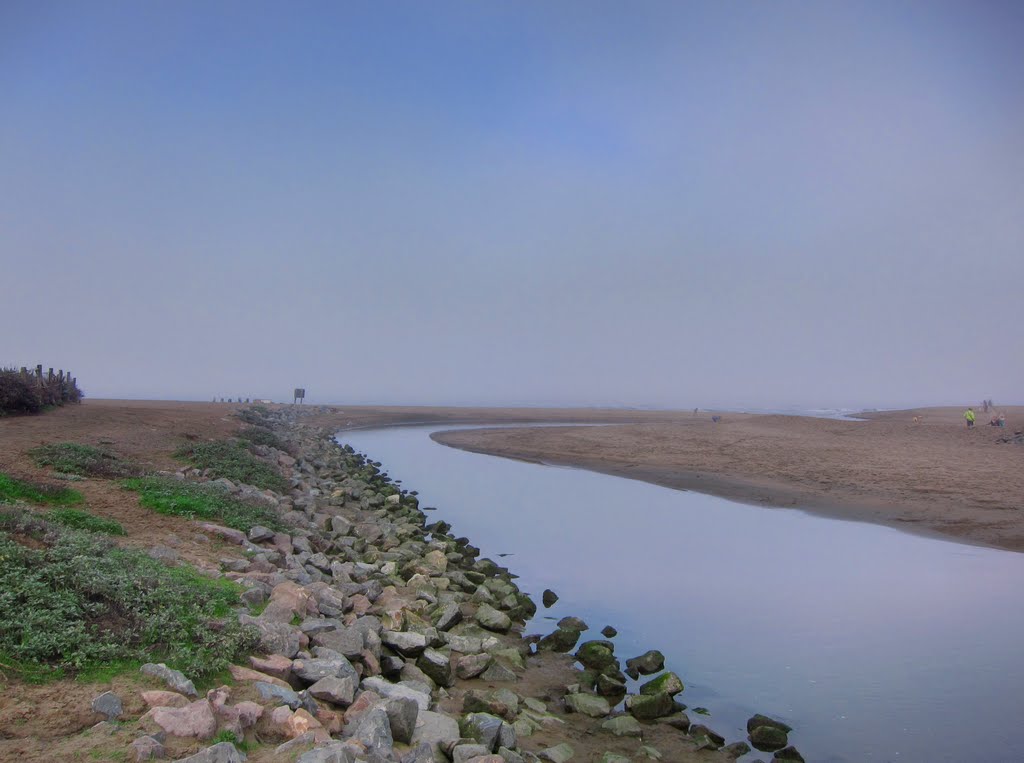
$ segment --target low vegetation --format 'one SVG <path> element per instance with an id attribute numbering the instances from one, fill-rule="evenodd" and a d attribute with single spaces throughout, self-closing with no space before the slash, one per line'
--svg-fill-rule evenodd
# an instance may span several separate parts
<path id="1" fill-rule="evenodd" d="M 274 467 L 253 455 L 242 441 L 231 440 L 188 444 L 178 450 L 175 456 L 186 460 L 197 468 L 205 470 L 209 476 L 216 478 L 224 477 L 230 480 L 280 492 L 287 490 L 289 484 Z"/>
<path id="2" fill-rule="evenodd" d="M 84 476 L 106 478 L 122 478 L 142 474 L 142 468 L 130 460 L 123 459 L 108 451 L 94 446 L 69 442 L 45 445 L 32 449 L 29 454 L 39 466 L 49 466 L 59 472 Z"/>
<path id="3" fill-rule="evenodd" d="M 229 527 L 246 531 L 257 524 L 274 529 L 281 529 L 281 523 L 275 510 L 271 507 L 234 498 L 219 486 L 205 483 L 196 483 L 169 477 L 151 476 L 126 480 L 122 484 L 125 488 L 139 493 L 141 505 L 163 514 L 215 521 Z"/>
<path id="4" fill-rule="evenodd" d="M 0 368 L 0 417 L 8 415 L 39 413 L 51 407 L 80 402 L 84 394 L 74 381 L 65 376 L 37 376 L 33 373 L 24 373 L 14 368 Z"/>
<path id="5" fill-rule="evenodd" d="M 287 451 L 289 446 L 275 433 L 270 428 L 256 426 L 252 426 L 241 431 L 238 436 L 252 445 L 262 445 L 271 447 L 283 451 Z"/>
<path id="6" fill-rule="evenodd" d="M 123 536 L 126 532 L 121 524 L 115 520 L 99 517 L 81 509 L 67 508 L 50 510 L 46 515 L 47 521 L 67 527 L 98 533 Z"/>
<path id="7" fill-rule="evenodd" d="M 0 503 L 12 503 L 18 501 L 22 501 L 35 504 L 64 506 L 78 504 L 83 501 L 83 497 L 79 492 L 62 486 L 58 487 L 30 481 L 17 479 L 5 474 L 0 473 Z"/>
<path id="8" fill-rule="evenodd" d="M 32 681 L 147 661 L 161 661 L 198 678 L 218 673 L 255 647 L 257 634 L 237 623 L 232 610 L 238 603 L 239 587 L 227 580 L 205 578 L 189 567 L 169 567 L 138 551 L 118 548 L 110 539 L 97 534 L 53 524 L 27 511 L 9 510 L 0 513 L 0 625 L 0 660 L 4 671 Z"/>

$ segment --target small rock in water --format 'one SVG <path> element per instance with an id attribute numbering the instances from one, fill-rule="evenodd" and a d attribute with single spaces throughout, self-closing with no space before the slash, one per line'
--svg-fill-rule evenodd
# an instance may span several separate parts
<path id="1" fill-rule="evenodd" d="M 544 589 L 542 596 L 542 602 L 545 608 L 549 608 L 557 602 L 559 598 L 555 592 L 549 589 Z"/>
<path id="2" fill-rule="evenodd" d="M 645 653 L 637 657 L 626 660 L 626 673 L 635 680 L 639 678 L 639 675 L 649 675 L 658 672 L 664 668 L 664 656 L 659 650 L 650 650 Z"/>
<path id="3" fill-rule="evenodd" d="M 601 631 L 602 635 L 606 638 L 612 638 L 618 634 L 617 630 L 613 627 L 607 624 Z"/>
<path id="4" fill-rule="evenodd" d="M 797 763 L 804 763 L 804 759 L 795 747 L 790 746 L 778 751 L 774 754 L 773 759 L 779 761 L 783 760 L 788 761 L 794 761 Z"/>

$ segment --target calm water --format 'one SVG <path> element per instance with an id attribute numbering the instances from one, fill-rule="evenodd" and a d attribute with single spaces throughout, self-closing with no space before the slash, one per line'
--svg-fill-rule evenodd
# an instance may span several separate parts
<path id="1" fill-rule="evenodd" d="M 793 510 L 759 508 L 586 471 L 530 464 L 446 448 L 428 439 L 437 426 L 343 432 L 338 438 L 377 461 L 406 488 L 418 491 L 422 507 L 437 506 L 429 517 L 447 521 L 491 557 L 519 575 L 522 589 L 537 596 L 548 586 L 562 598 L 551 610 L 542 610 L 527 630 L 544 633 L 554 625 L 544 617 L 582 616 L 592 628 L 590 639 L 607 623 L 617 628 L 616 651 L 621 660 L 658 647 L 687 686 L 680 700 L 712 711 L 706 722 L 732 742 L 745 737 L 745 719 L 755 711 L 782 718 L 796 729 L 789 739 L 812 761 L 1020 761 L 1024 756 L 1017 731 L 1024 705 L 1024 554 L 979 548 L 904 533 L 885 527 L 817 517 Z"/>

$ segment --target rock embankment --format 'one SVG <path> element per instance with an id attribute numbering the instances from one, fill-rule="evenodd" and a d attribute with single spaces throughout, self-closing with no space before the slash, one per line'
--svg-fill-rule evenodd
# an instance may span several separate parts
<path id="1" fill-rule="evenodd" d="M 577 618 L 564 618 L 549 636 L 524 636 L 521 629 L 537 608 L 507 569 L 492 561 L 443 521 L 428 523 L 414 492 L 403 490 L 380 471 L 380 465 L 334 442 L 332 432 L 303 425 L 293 413 L 272 413 L 264 422 L 288 445 L 288 452 L 261 445 L 256 452 L 279 468 L 291 485 L 286 495 L 231 484 L 223 487 L 275 505 L 283 530 L 257 526 L 244 532 L 207 524 L 200 530 L 223 544 L 238 546 L 244 554 L 222 560 L 222 574 L 245 588 L 238 618 L 258 634 L 261 653 L 230 670 L 236 683 L 199 694 L 187 677 L 160 664 L 142 668 L 155 688 L 142 694 L 149 710 L 141 721 L 146 734 L 132 744 L 138 760 L 167 757 L 171 740 L 191 740 L 188 761 L 241 761 L 249 754 L 262 760 L 297 760 L 303 763 L 514 763 L 525 761 L 719 760 L 749 751 L 742 741 L 732 745 L 706 727 L 692 725 L 677 698 L 684 684 L 674 673 L 663 673 L 627 695 L 627 676 L 652 675 L 663 671 L 664 658 L 656 651 L 626 661 L 624 673 L 610 640 L 578 642 L 587 625 Z M 775 758 L 799 761 L 799 753 L 786 745 L 788 728 L 765 719 L 750 727 L 751 739 L 777 751 Z M 544 670 L 561 671 L 561 686 L 553 690 L 537 674 Z M 120 710 L 116 697 L 104 697 L 101 706 L 110 718 Z M 202 477 L 193 470 L 181 470 L 180 479 Z M 624 711 L 612 710 L 625 698 Z"/>

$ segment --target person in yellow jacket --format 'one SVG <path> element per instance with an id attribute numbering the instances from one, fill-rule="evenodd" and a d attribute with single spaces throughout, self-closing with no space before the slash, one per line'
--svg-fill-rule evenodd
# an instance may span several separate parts
<path id="1" fill-rule="evenodd" d="M 967 428 L 973 428 L 975 421 L 975 414 L 973 408 L 969 407 L 964 413 L 964 417 L 966 421 Z"/>

